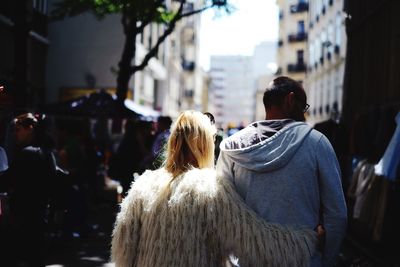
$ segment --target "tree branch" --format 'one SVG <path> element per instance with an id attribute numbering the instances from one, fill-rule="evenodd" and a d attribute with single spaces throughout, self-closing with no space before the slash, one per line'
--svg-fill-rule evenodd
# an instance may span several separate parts
<path id="1" fill-rule="evenodd" d="M 176 14 L 172 20 L 171 21 L 168 27 L 158 39 L 156 44 L 152 47 L 142 60 L 141 64 L 133 66 L 130 69 L 130 73 L 133 74 L 138 71 L 142 70 L 147 66 L 150 59 L 156 55 L 158 51 L 159 47 L 164 41 L 173 31 L 175 28 L 177 21 L 179 21 L 182 17 L 182 13 L 184 1 L 182 1 L 180 6 Z"/>
<path id="2" fill-rule="evenodd" d="M 148 15 L 146 20 L 142 20 L 141 26 L 137 27 L 139 32 L 143 32 L 144 28 L 150 23 L 153 21 L 155 14 L 156 16 L 157 7 L 160 6 L 163 1 L 164 0 L 159 0 L 158 2 L 154 3 L 154 8 L 152 8 L 152 12 Z"/>
<path id="3" fill-rule="evenodd" d="M 164 41 L 173 31 L 175 29 L 176 23 L 180 20 L 185 17 L 191 16 L 204 11 L 208 9 L 213 7 L 215 5 L 211 5 L 203 7 L 203 8 L 182 14 L 183 7 L 184 1 L 182 1 L 180 6 L 176 14 L 172 20 L 171 21 L 168 27 L 164 32 L 158 39 L 156 44 L 152 47 L 143 59 L 141 63 L 141 64 L 133 66 L 130 69 L 130 73 L 133 74 L 138 71 L 142 70 L 147 66 L 150 59 L 156 55 L 158 51 L 159 47 Z"/>
<path id="4" fill-rule="evenodd" d="M 214 7 L 214 5 L 208 5 L 210 6 L 205 6 L 202 8 L 197 10 L 193 10 L 193 11 L 182 14 L 181 13 L 180 19 L 184 17 L 192 16 L 193 15 L 203 12 L 208 9 Z"/>

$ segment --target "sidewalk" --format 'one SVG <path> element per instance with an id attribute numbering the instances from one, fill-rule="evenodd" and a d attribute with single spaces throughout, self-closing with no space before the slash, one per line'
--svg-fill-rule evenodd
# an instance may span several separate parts
<path id="1" fill-rule="evenodd" d="M 83 236 L 79 236 L 78 234 L 66 237 L 61 237 L 53 235 L 48 237 L 48 249 L 46 261 L 46 267 L 114 267 L 114 264 L 109 263 L 110 254 L 111 234 L 118 207 L 116 203 L 111 201 L 107 202 L 105 201 L 95 206 L 89 221 L 89 228 L 88 233 Z"/>

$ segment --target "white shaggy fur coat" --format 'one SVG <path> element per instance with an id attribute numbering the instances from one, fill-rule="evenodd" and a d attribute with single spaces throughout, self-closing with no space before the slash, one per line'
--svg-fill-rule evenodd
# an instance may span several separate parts
<path id="1" fill-rule="evenodd" d="M 229 181 L 217 178 L 214 169 L 193 169 L 178 177 L 171 182 L 172 176 L 164 169 L 159 169 L 155 171 L 147 171 L 134 182 L 128 194 L 124 199 L 113 230 L 111 256 L 117 267 L 168 267 L 205 267 L 224 266 L 229 253 L 232 253 L 239 258 L 240 267 L 255 266 L 308 266 L 310 255 L 314 250 L 316 238 L 314 231 L 304 230 L 295 230 L 268 223 L 262 220 L 244 204 L 241 198 L 237 195 Z"/>

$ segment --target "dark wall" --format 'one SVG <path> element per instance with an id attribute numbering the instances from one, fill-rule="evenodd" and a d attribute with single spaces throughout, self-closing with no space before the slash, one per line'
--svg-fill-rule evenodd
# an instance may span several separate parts
<path id="1" fill-rule="evenodd" d="M 343 103 L 343 119 L 347 125 L 351 125 L 356 117 L 360 114 L 367 112 L 374 108 L 392 107 L 400 109 L 400 1 L 396 0 L 382 0 L 378 1 L 366 0 L 348 0 L 346 3 L 346 10 L 349 15 L 346 24 L 348 38 Z"/>
<path id="2" fill-rule="evenodd" d="M 45 90 L 45 65 L 48 45 L 47 34 L 47 20 L 46 9 L 35 7 L 32 0 L 0 0 L 0 7 L 0 83 L 6 87 L 4 92 L 12 96 L 7 98 L 7 101 L 12 99 L 11 111 L 20 112 L 30 110 L 34 110 L 37 105 L 44 102 Z M 6 112 L 9 108 L 9 103 L 4 103 L 2 95 L 0 98 L 0 112 Z M 45 4 L 47 1 L 38 1 L 34 3 L 41 3 Z"/>

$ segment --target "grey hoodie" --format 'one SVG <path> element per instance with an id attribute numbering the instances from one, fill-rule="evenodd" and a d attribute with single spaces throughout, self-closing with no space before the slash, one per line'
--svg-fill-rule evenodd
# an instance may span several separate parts
<path id="1" fill-rule="evenodd" d="M 318 224 L 322 224 L 326 231 L 325 242 L 322 259 L 322 266 L 332 266 L 337 255 L 346 230 L 347 218 L 347 212 L 341 182 L 339 166 L 333 149 L 326 137 L 303 122 L 297 122 L 286 120 L 257 121 L 232 136 L 223 140 L 220 146 L 221 151 L 217 165 L 217 171 L 219 175 L 231 180 L 238 192 L 249 206 L 257 213 L 267 221 L 298 226 L 305 226 L 314 230 Z M 314 260 L 312 266 L 319 266 L 321 262 Z"/>

